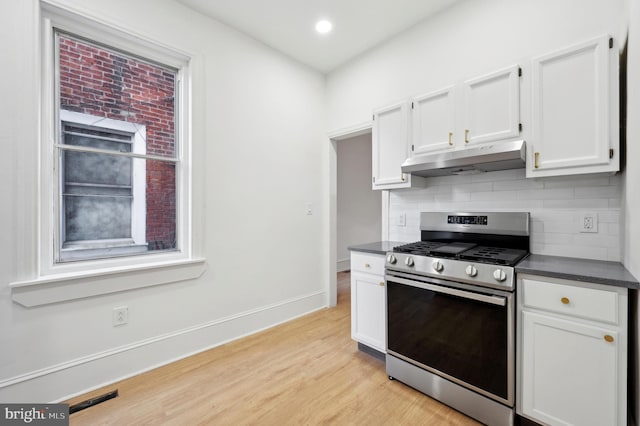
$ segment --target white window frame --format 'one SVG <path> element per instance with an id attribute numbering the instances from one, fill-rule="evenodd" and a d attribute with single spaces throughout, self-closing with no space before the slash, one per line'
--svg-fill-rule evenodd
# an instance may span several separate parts
<path id="1" fill-rule="evenodd" d="M 134 159 L 132 173 L 132 197 L 131 240 L 127 239 L 125 244 L 115 242 L 115 246 L 122 246 L 121 253 L 146 251 L 146 161 Z M 105 131 L 131 134 L 131 152 L 140 155 L 146 155 L 146 125 L 134 123 L 60 109 L 60 116 L 61 123 Z M 56 222 L 61 224 L 57 227 L 56 248 L 62 252 L 67 252 L 65 256 L 69 260 L 75 257 L 79 260 L 86 260 L 80 252 L 77 257 L 72 255 L 72 251 L 64 248 L 65 238 L 63 215 L 62 189 L 64 184 L 58 177 L 59 185 L 56 191 L 60 194 L 59 201 L 59 207 L 56 212 L 59 216 Z M 100 246 L 100 242 L 96 244 L 84 244 L 86 249 L 90 249 L 96 254 L 96 246 Z M 114 244 L 110 244 L 110 252 L 114 251 Z M 65 261 L 60 252 L 60 261 Z"/>
<path id="2" fill-rule="evenodd" d="M 38 259 L 35 264 L 25 260 L 25 265 L 38 266 L 34 277 L 11 283 L 13 301 L 26 306 L 34 306 L 197 278 L 205 271 L 205 259 L 194 256 L 192 231 L 191 124 L 191 54 L 163 45 L 111 23 L 87 15 L 85 11 L 60 5 L 54 0 L 40 0 L 41 34 L 41 134 L 39 158 L 38 248 L 33 250 Z M 59 225 L 56 212 L 58 205 L 56 187 L 58 179 L 57 158 L 55 146 L 61 117 L 57 113 L 55 89 L 58 76 L 54 61 L 54 28 L 148 60 L 177 69 L 176 100 L 176 242 L 177 250 L 112 258 L 56 263 L 56 229 Z"/>

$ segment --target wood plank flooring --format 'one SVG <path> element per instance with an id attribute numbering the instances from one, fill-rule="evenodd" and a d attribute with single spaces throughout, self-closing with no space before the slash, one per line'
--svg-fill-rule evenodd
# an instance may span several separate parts
<path id="1" fill-rule="evenodd" d="M 338 274 L 338 304 L 336 308 L 325 309 L 259 333 L 100 389 L 66 402 L 73 404 L 118 388 L 119 397 L 71 415 L 70 425 L 142 425 L 146 424 L 191 425 L 310 425 L 321 424 L 344 425 L 479 425 L 474 420 L 398 382 L 388 380 L 383 362 L 357 349 L 357 344 L 350 337 L 350 274 L 346 272 Z"/>

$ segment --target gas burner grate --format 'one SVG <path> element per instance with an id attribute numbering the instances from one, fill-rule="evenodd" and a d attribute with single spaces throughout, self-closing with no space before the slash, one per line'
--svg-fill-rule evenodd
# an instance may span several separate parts
<path id="1" fill-rule="evenodd" d="M 496 247 L 478 246 L 460 254 L 459 258 L 463 260 L 467 260 L 504 265 L 512 266 L 529 253 L 525 250 L 508 248 Z"/>
<path id="2" fill-rule="evenodd" d="M 411 243 L 399 246 L 393 247 L 393 252 L 400 253 L 406 253 L 419 255 L 423 255 L 427 256 L 434 250 L 446 244 L 445 243 L 428 241 L 420 241 Z"/>

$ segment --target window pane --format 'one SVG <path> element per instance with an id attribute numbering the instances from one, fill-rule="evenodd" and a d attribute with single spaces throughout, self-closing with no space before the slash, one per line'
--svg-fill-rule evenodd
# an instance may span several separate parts
<path id="1" fill-rule="evenodd" d="M 176 169 L 175 164 L 157 161 L 148 160 L 146 165 L 147 171 L 146 201 L 147 199 L 146 218 L 147 225 L 146 236 L 149 250 L 176 249 Z"/>
<path id="2" fill-rule="evenodd" d="M 65 195 L 65 245 L 74 242 L 92 240 L 131 238 L 131 196 L 87 196 Z M 90 246 L 95 247 L 96 243 Z"/>
<path id="3" fill-rule="evenodd" d="M 167 67 L 158 66 L 118 51 L 104 48 L 63 34 L 58 35 L 59 88 L 61 109 L 92 115 L 96 117 L 95 125 L 99 124 L 102 117 L 146 126 L 145 150 L 147 154 L 171 157 L 175 157 L 175 97 L 176 71 Z"/>
<path id="4" fill-rule="evenodd" d="M 162 250 L 176 250 L 176 164 L 162 161 L 123 157 L 105 154 L 70 152 L 63 152 L 63 158 L 82 156 L 91 156 L 92 171 L 80 164 L 74 171 L 74 176 L 80 175 L 78 170 L 89 170 L 87 174 L 91 179 L 80 176 L 84 183 L 65 181 L 62 200 L 64 214 L 63 239 L 61 260 L 75 260 L 145 253 Z M 108 169 L 112 166 L 114 159 L 123 159 L 129 162 L 128 169 L 133 171 L 131 186 L 88 182 L 98 180 L 107 181 L 103 178 L 93 179 L 94 171 Z M 87 250 L 83 256 L 77 252 L 82 249 Z M 64 250 L 74 250 L 70 255 Z M 66 161 L 65 168 L 70 162 Z"/>
<path id="5" fill-rule="evenodd" d="M 68 151 L 64 153 L 64 162 L 65 184 L 90 184 L 113 185 L 126 186 L 130 188 L 132 183 L 132 158 L 103 154 Z"/>

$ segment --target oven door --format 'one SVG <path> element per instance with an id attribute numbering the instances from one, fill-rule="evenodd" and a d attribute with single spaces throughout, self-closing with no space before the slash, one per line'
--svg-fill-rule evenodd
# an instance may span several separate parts
<path id="1" fill-rule="evenodd" d="M 514 322 L 513 293 L 474 288 L 467 285 L 421 277 L 417 280 L 386 275 L 387 299 L 387 347 L 388 353 L 507 405 L 512 407 L 514 400 Z"/>

